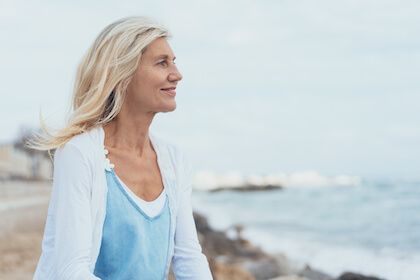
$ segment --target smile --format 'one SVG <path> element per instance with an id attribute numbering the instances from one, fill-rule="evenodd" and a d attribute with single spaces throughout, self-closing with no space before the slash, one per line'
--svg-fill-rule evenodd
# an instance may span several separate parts
<path id="1" fill-rule="evenodd" d="M 175 96 L 176 94 L 176 88 L 174 87 L 170 88 L 162 89 L 160 90 L 166 94 L 170 95 L 171 96 Z"/>

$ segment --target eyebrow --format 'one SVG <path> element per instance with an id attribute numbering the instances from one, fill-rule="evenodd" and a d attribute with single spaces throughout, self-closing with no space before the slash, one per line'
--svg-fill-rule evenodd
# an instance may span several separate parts
<path id="1" fill-rule="evenodd" d="M 167 59 L 170 57 L 168 55 L 164 54 L 160 55 L 159 55 L 155 57 L 155 60 L 165 58 L 163 59 Z M 174 60 L 177 58 L 174 56 L 173 59 Z"/>

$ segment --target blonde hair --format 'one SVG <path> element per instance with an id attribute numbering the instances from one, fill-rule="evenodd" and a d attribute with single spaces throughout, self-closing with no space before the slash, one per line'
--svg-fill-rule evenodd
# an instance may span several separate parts
<path id="1" fill-rule="evenodd" d="M 72 98 L 72 111 L 65 127 L 51 134 L 40 116 L 42 133 L 34 133 L 34 137 L 27 142 L 27 147 L 38 150 L 50 150 L 55 149 L 65 144 L 74 136 L 82 133 L 96 126 L 108 123 L 120 112 L 124 99 L 127 87 L 137 67 L 142 54 L 148 45 L 157 38 L 170 36 L 169 31 L 161 25 L 146 17 L 127 17 L 112 23 L 103 29 L 82 59 L 77 71 Z"/>

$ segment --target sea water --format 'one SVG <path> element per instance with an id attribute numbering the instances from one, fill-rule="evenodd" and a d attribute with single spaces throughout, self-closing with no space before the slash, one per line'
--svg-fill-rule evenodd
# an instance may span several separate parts
<path id="1" fill-rule="evenodd" d="M 211 193 L 197 191 L 193 193 L 193 206 L 195 210 L 204 214 L 208 217 L 210 225 L 219 230 L 225 230 L 234 224 L 240 224 L 246 226 L 243 235 L 270 253 L 285 253 L 292 262 L 303 264 L 308 263 L 311 267 L 322 270 L 335 277 L 345 271 L 349 271 L 382 277 L 389 280 L 412 280 L 420 279 L 420 183 L 394 182 L 365 182 L 357 186 L 347 187 L 315 187 L 285 188 L 281 190 L 256 192 L 242 192 L 226 191 Z"/>

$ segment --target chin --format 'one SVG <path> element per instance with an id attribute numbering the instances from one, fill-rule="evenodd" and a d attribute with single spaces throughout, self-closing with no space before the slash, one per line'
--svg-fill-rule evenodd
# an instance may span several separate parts
<path id="1" fill-rule="evenodd" d="M 169 106 L 164 106 L 166 107 L 162 109 L 161 112 L 170 112 L 175 111 L 175 110 L 177 106 L 175 102 L 173 105 Z"/>

